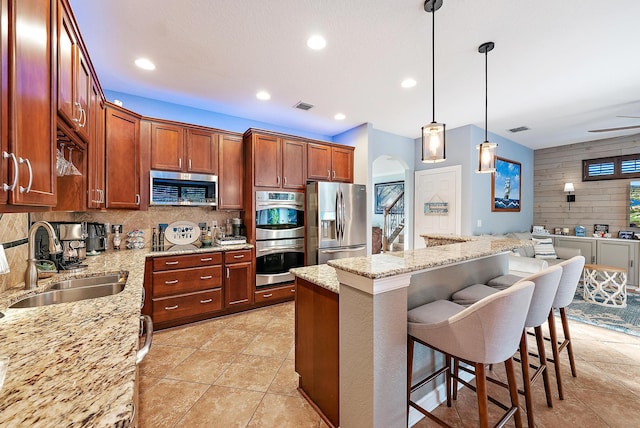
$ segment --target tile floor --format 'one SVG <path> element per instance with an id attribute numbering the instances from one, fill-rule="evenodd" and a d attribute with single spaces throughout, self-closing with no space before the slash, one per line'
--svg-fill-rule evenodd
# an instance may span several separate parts
<path id="1" fill-rule="evenodd" d="M 296 390 L 297 376 L 294 371 L 294 307 L 292 302 L 253 311 L 157 332 L 150 352 L 140 368 L 140 427 L 145 428 L 168 427 L 314 427 L 326 428 L 325 424 Z M 554 407 L 547 409 L 541 380 L 534 384 L 534 398 L 536 406 L 536 427 L 640 427 L 640 338 L 570 321 L 577 362 L 578 378 L 571 378 L 566 355 L 561 355 L 565 400 L 561 401 L 554 394 Z M 477 426 L 477 409 L 474 394 L 463 388 L 453 407 L 440 406 L 435 413 L 456 427 Z M 499 388 L 490 387 L 490 392 L 506 401 L 509 396 Z M 424 418 L 414 426 L 420 428 L 436 426 Z M 505 378 L 503 369 L 496 367 L 495 376 Z M 555 378 L 551 369 L 552 390 L 555 391 Z"/>

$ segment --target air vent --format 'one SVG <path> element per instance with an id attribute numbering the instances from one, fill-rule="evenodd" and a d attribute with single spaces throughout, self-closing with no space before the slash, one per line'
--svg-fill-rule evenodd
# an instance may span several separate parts
<path id="1" fill-rule="evenodd" d="M 314 105 L 300 101 L 298 103 L 294 105 L 294 109 L 295 108 L 307 111 L 314 107 Z"/>
<path id="2" fill-rule="evenodd" d="M 515 128 L 509 129 L 510 132 L 515 133 L 525 131 L 531 129 L 526 126 L 520 126 Z"/>

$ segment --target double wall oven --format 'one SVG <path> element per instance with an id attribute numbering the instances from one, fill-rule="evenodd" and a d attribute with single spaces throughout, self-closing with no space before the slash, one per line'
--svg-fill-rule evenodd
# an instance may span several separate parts
<path id="1" fill-rule="evenodd" d="M 256 200 L 256 288 L 265 287 L 293 281 L 294 277 L 289 273 L 289 269 L 304 266 L 304 194 L 297 192 L 267 191 L 257 191 L 255 196 Z"/>

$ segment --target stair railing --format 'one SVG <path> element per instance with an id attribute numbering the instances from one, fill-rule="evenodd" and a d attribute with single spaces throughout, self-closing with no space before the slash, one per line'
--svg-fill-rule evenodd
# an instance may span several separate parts
<path id="1" fill-rule="evenodd" d="M 384 208 L 383 215 L 382 246 L 383 253 L 390 251 L 391 244 L 396 240 L 404 228 L 404 190 L 389 204 Z"/>

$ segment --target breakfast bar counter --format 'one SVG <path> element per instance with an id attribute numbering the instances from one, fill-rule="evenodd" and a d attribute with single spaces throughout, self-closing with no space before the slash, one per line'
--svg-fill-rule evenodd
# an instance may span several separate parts
<path id="1" fill-rule="evenodd" d="M 433 300 L 449 298 L 452 293 L 474 283 L 481 283 L 508 272 L 508 251 L 532 244 L 526 241 L 485 237 L 460 237 L 425 235 L 438 245 L 416 250 L 378 254 L 370 256 L 332 260 L 325 265 L 300 268 L 290 271 L 298 278 L 317 286 L 316 291 L 327 289 L 338 295 L 337 313 L 339 384 L 339 422 L 332 425 L 346 427 L 407 427 L 406 406 L 406 361 L 407 310 Z M 304 389 L 304 379 L 301 375 L 301 388 Z M 307 333 L 300 332 L 299 338 Z M 298 357 L 295 364 L 298 370 Z"/>

